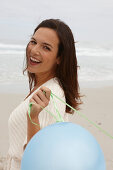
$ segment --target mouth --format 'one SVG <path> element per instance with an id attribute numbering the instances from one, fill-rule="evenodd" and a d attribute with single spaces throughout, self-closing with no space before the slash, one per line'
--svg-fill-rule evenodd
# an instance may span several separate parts
<path id="1" fill-rule="evenodd" d="M 31 57 L 30 58 L 30 64 L 32 65 L 36 65 L 41 63 L 41 61 L 35 58 Z"/>

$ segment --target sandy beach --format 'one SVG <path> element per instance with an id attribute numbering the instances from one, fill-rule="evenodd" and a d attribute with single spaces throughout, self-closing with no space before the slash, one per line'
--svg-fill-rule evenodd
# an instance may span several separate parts
<path id="1" fill-rule="evenodd" d="M 113 123 L 112 125 L 113 117 L 113 86 L 109 86 L 111 87 L 91 88 L 82 88 L 81 90 L 81 94 L 85 95 L 82 99 L 84 103 L 81 105 L 81 109 L 79 112 L 87 116 L 90 120 L 94 122 L 100 127 L 108 132 L 113 136 Z M 5 164 L 5 157 L 8 150 L 9 143 L 8 142 L 8 119 L 10 114 L 17 105 L 24 99 L 25 95 L 23 94 L 9 94 L 1 93 L 0 96 L 1 117 L 0 122 L 0 170 L 3 170 L 3 164 Z M 105 158 L 106 162 L 107 170 L 113 170 L 113 139 L 110 138 L 88 122 L 88 121 L 84 119 L 76 113 L 74 115 L 70 117 L 70 121 L 79 124 L 91 132 L 95 137 L 100 145 L 103 151 Z"/>

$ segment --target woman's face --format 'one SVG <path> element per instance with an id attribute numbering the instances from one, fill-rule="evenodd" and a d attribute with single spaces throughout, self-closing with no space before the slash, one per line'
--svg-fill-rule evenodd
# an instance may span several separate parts
<path id="1" fill-rule="evenodd" d="M 42 27 L 38 29 L 32 37 L 28 45 L 27 52 L 27 70 L 32 73 L 35 73 L 35 75 L 39 75 L 41 73 L 47 73 L 54 74 L 55 70 L 57 64 L 59 64 L 59 58 L 57 56 L 58 51 L 59 39 L 56 32 L 53 30 L 49 28 L 46 28 Z"/>

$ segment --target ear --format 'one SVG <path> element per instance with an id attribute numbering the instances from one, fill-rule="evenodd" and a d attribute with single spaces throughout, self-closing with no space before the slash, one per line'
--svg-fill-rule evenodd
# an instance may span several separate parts
<path id="1" fill-rule="evenodd" d="M 60 57 L 57 57 L 57 64 L 60 64 Z"/>

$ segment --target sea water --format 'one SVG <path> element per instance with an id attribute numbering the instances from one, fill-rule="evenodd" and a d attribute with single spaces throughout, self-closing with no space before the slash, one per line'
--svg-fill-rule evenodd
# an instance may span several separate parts
<path id="1" fill-rule="evenodd" d="M 81 87 L 94 87 L 106 85 L 113 85 L 113 48 L 104 47 L 88 46 L 77 44 L 76 47 L 76 53 L 78 62 L 78 66 L 81 66 L 78 70 L 78 77 L 79 83 Z M 26 75 L 24 76 L 22 71 L 24 67 L 26 54 L 26 45 L 14 44 L 5 44 L 1 43 L 0 46 L 0 91 L 3 92 L 25 92 L 27 91 L 29 87 L 28 83 L 28 79 Z"/>

